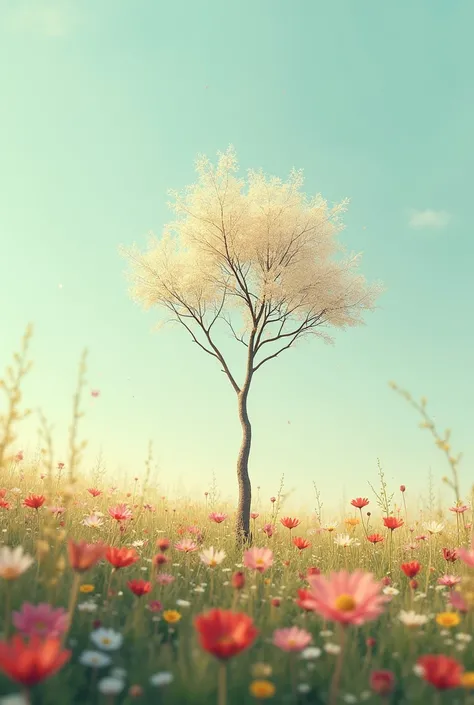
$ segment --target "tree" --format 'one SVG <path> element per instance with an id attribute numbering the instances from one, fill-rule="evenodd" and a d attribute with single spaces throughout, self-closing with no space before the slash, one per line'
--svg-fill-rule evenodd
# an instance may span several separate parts
<path id="1" fill-rule="evenodd" d="M 363 324 L 362 311 L 374 308 L 381 285 L 369 286 L 363 276 L 357 273 L 360 255 L 340 256 L 344 251 L 335 236 L 342 228 L 340 217 L 346 208 L 346 200 L 331 209 L 319 195 L 310 201 L 302 192 L 303 173 L 294 169 L 286 183 L 275 177 L 266 177 L 262 172 L 248 171 L 247 182 L 236 177 L 237 159 L 231 146 L 224 154 L 220 152 L 217 167 L 203 156 L 196 163 L 198 181 L 181 194 L 172 190 L 173 201 L 170 205 L 178 218 L 166 226 L 160 239 L 151 236 L 147 252 L 142 252 L 135 246 L 121 251 L 130 263 L 131 296 L 146 308 L 159 307 L 185 328 L 196 345 L 219 363 L 237 397 L 238 414 L 242 429 L 242 440 L 237 461 L 239 495 L 236 530 L 240 539 L 249 537 L 251 486 L 248 469 L 252 432 L 248 411 L 248 395 L 255 375 L 265 363 L 276 358 L 301 338 L 314 335 L 332 342 L 326 331 L 330 327 L 342 329 Z M 219 324 L 225 324 L 235 340 L 246 348 L 245 373 L 241 384 L 236 380 L 215 337 Z"/>

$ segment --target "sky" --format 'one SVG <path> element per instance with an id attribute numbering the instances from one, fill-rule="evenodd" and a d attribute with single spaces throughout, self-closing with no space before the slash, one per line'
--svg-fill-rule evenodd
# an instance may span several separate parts
<path id="1" fill-rule="evenodd" d="M 111 478 L 143 476 L 149 440 L 153 445 L 156 479 L 165 494 L 202 496 L 214 477 L 223 499 L 236 497 L 235 463 L 241 436 L 235 395 L 215 361 L 195 347 L 185 331 L 175 326 L 154 332 L 157 314 L 143 311 L 129 299 L 119 245 L 146 244 L 149 230 L 159 234 L 170 219 L 168 191 L 195 182 L 195 157 L 204 153 L 212 159 L 233 144 L 243 172 L 252 167 L 286 179 L 292 167 L 305 170 L 305 191 L 334 203 L 351 198 L 341 240 L 349 251 L 363 252 L 362 271 L 369 281 L 381 280 L 386 288 L 376 311 L 367 315 L 365 326 L 336 334 L 334 347 L 314 339 L 288 351 L 259 370 L 248 402 L 254 438 L 249 472 L 263 502 L 278 491 L 281 476 L 295 506 L 315 507 L 313 482 L 327 510 L 354 496 L 373 496 L 368 481 L 377 487 L 377 457 L 392 492 L 405 483 L 408 499 L 426 495 L 429 470 L 442 500 L 452 501 L 440 479 L 450 469 L 413 410 L 387 386 L 392 379 L 418 398 L 424 395 L 440 429 L 451 428 L 454 451 L 463 452 L 462 489 L 467 493 L 473 456 L 474 340 L 472 321 L 474 242 L 471 225 L 474 104 L 471 39 L 474 5 L 470 0 L 328 1 L 242 0 L 238 3 L 141 0 L 130 2 L 0 1 L 0 241 L 0 369 L 9 364 L 28 322 L 35 326 L 31 354 L 35 364 L 24 385 L 25 405 L 41 409 L 53 427 L 56 461 L 67 459 L 67 437 L 81 351 L 88 348 L 87 385 L 79 434 L 89 440 L 81 471 L 88 472 L 101 451 Z M 31 454 L 36 446 L 37 414 L 20 429 L 15 447 Z"/>

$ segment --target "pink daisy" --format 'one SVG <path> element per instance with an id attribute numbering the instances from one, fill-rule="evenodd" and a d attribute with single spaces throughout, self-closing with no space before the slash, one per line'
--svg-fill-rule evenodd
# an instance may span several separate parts
<path id="1" fill-rule="evenodd" d="M 13 612 L 12 616 L 12 620 L 15 627 L 22 635 L 31 637 L 36 636 L 51 638 L 56 638 L 62 635 L 66 630 L 68 626 L 68 618 L 67 611 L 62 608 L 54 608 L 50 605 L 46 603 L 42 603 L 35 605 L 25 602 L 19 612 Z"/>
<path id="2" fill-rule="evenodd" d="M 294 626 L 294 627 L 278 629 L 273 632 L 273 644 L 284 651 L 291 652 L 299 652 L 305 649 L 309 645 L 312 640 L 312 635 L 307 631 Z"/>
<path id="3" fill-rule="evenodd" d="M 270 549 L 265 547 L 263 548 L 254 547 L 244 552 L 243 562 L 244 566 L 248 568 L 262 573 L 273 565 L 273 553 Z"/>

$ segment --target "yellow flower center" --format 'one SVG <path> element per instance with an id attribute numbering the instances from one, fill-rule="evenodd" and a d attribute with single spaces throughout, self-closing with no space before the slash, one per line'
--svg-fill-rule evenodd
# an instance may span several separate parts
<path id="1" fill-rule="evenodd" d="M 461 677 L 461 683 L 464 688 L 469 689 L 474 689 L 474 671 L 466 671 Z"/>
<path id="2" fill-rule="evenodd" d="M 112 642 L 111 641 L 109 638 L 105 637 L 103 637 L 101 641 L 102 644 L 104 645 L 108 645 Z"/>
<path id="3" fill-rule="evenodd" d="M 211 559 L 209 562 L 209 567 L 213 567 L 217 566 L 217 561 L 215 559 Z"/>
<path id="4" fill-rule="evenodd" d="M 258 558 L 255 563 L 256 563 L 257 566 L 262 567 L 264 566 L 264 560 L 262 558 Z"/>
<path id="5" fill-rule="evenodd" d="M 336 599 L 334 604 L 335 608 L 339 610 L 344 612 L 348 612 L 354 610 L 356 606 L 356 602 L 352 596 L 347 594 L 343 594 Z"/>

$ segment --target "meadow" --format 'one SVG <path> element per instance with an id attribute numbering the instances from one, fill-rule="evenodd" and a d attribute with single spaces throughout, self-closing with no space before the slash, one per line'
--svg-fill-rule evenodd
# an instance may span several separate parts
<path id="1" fill-rule="evenodd" d="M 251 514 L 252 541 L 242 546 L 235 540 L 233 507 L 221 506 L 212 488 L 203 497 L 173 502 L 150 485 L 150 462 L 144 474 L 117 488 L 98 468 L 89 471 L 80 465 L 83 444 L 79 442 L 80 400 L 85 388 L 85 361 L 81 362 L 67 461 L 53 460 L 52 443 L 45 419 L 41 418 L 44 446 L 35 458 L 26 457 L 16 444 L 23 417 L 21 385 L 27 370 L 28 332 L 23 347 L 2 382 L 7 401 L 0 446 L 0 630 L 0 693 L 3 703 L 54 705 L 88 703 L 213 703 L 233 705 L 268 700 L 278 703 L 324 704 L 349 703 L 474 703 L 473 611 L 474 607 L 474 557 L 472 503 L 459 495 L 458 458 L 454 457 L 448 436 L 440 436 L 427 413 L 425 399 L 419 403 L 395 387 L 420 412 L 422 425 L 446 457 L 451 476 L 443 478 L 447 507 L 418 511 L 410 500 L 410 487 L 388 488 L 381 465 L 378 486 L 367 496 L 354 497 L 342 517 L 323 517 L 318 493 L 315 515 L 287 515 L 281 484 L 274 497 L 260 497 Z"/>

